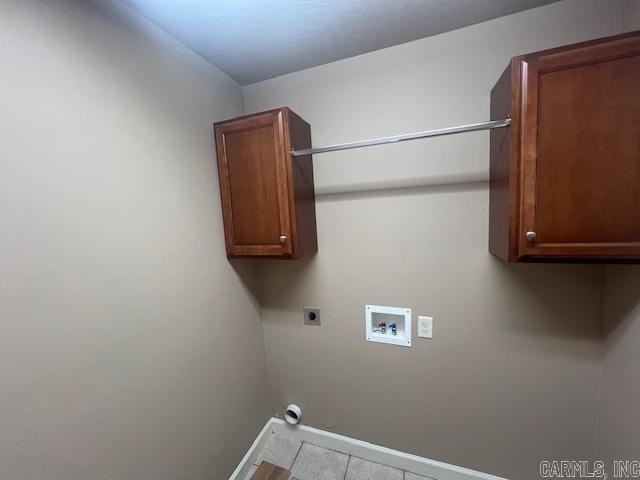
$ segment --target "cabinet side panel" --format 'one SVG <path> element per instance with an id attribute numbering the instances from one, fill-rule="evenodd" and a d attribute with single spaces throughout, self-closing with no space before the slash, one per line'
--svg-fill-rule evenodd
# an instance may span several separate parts
<path id="1" fill-rule="evenodd" d="M 490 185 L 489 234 L 489 249 L 491 253 L 505 260 L 510 260 L 510 249 L 509 234 L 511 213 L 510 208 L 510 186 L 511 142 L 510 127 L 490 130 Z M 491 120 L 503 119 L 511 114 L 512 80 L 512 69 L 510 65 L 503 73 L 491 91 L 490 116 Z"/>
<path id="2" fill-rule="evenodd" d="M 295 203 L 295 215 L 297 228 L 298 250 L 296 257 L 313 255 L 317 250 L 317 240 L 313 164 L 311 154 L 302 156 L 292 157 L 292 167 L 293 187 Z M 312 147 L 310 125 L 293 112 L 289 111 L 290 140 L 292 149 L 302 149 Z"/>
<path id="3" fill-rule="evenodd" d="M 218 171 L 223 218 L 223 222 L 225 237 L 225 243 L 227 255 L 230 256 L 233 252 L 233 224 L 231 210 L 230 192 L 228 180 L 228 172 L 226 160 L 226 154 L 224 146 L 224 141 L 222 127 L 218 124 L 214 124 L 214 129 L 216 149 L 216 154 L 218 166 Z"/>

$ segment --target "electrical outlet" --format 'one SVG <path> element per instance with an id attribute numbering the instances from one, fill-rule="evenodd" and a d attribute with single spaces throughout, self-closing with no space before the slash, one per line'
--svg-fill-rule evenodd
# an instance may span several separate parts
<path id="1" fill-rule="evenodd" d="M 318 326 L 321 324 L 320 315 L 320 308 L 303 307 L 304 319 L 304 324 L 309 325 L 313 325 Z"/>
<path id="2" fill-rule="evenodd" d="M 432 338 L 433 334 L 433 317 L 419 316 L 418 319 L 418 336 L 424 338 Z"/>

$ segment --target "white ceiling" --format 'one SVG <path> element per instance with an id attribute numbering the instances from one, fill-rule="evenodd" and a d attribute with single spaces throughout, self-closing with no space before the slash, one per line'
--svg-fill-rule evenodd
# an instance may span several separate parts
<path id="1" fill-rule="evenodd" d="M 244 85 L 292 72 L 448 31 L 549 3 L 558 0 L 122 0 L 168 33 Z"/>

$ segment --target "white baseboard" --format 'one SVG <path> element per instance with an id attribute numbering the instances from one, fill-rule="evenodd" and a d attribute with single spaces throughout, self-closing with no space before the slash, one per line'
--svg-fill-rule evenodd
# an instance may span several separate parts
<path id="1" fill-rule="evenodd" d="M 424 458 L 333 433 L 302 425 L 292 426 L 280 419 L 270 418 L 241 462 L 231 476 L 229 480 L 244 480 L 261 451 L 270 433 L 285 432 L 289 436 L 326 448 L 338 451 L 364 459 L 408 471 L 437 480 L 506 480 L 501 477 Z"/>

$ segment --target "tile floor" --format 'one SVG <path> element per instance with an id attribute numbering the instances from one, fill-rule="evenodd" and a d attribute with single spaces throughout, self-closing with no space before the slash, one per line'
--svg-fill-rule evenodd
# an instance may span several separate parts
<path id="1" fill-rule="evenodd" d="M 303 442 L 282 434 L 272 433 L 248 475 L 246 480 L 250 480 L 251 476 L 262 461 L 266 461 L 291 471 L 290 480 L 430 480 L 425 477 L 384 465 L 372 462 L 343 453 L 317 446 L 307 442 Z"/>

